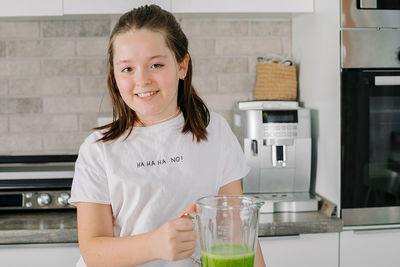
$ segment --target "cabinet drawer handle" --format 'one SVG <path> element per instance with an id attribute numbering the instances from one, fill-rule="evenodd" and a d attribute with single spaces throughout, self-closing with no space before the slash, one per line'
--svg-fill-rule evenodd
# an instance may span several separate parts
<path id="1" fill-rule="evenodd" d="M 259 237 L 260 241 L 263 240 L 286 240 L 290 239 L 291 240 L 295 239 L 299 239 L 302 237 L 298 234 L 294 235 L 289 235 L 275 236 L 271 236 Z"/>
<path id="2" fill-rule="evenodd" d="M 362 235 L 363 234 L 372 234 L 377 233 L 375 234 L 382 233 L 399 232 L 400 232 L 400 228 L 396 227 L 394 227 L 392 228 L 373 229 L 367 229 L 353 230 L 354 234 Z"/>

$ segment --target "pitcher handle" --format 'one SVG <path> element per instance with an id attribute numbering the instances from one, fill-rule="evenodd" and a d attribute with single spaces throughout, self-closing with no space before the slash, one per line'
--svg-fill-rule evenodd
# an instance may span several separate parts
<path id="1" fill-rule="evenodd" d="M 194 218 L 193 221 L 195 224 L 195 231 L 198 232 L 198 227 L 197 223 L 196 214 L 195 212 L 191 213 L 185 213 L 180 217 L 189 216 L 190 216 Z M 195 256 L 196 252 L 192 255 L 191 255 L 189 259 L 194 263 L 198 265 L 199 266 L 201 266 L 201 258 Z M 199 247 L 199 243 L 197 238 L 197 247 Z"/>
<path id="2" fill-rule="evenodd" d="M 197 259 L 196 257 L 192 255 L 191 257 L 190 255 L 190 259 L 191 261 L 199 266 L 201 266 L 201 259 Z"/>

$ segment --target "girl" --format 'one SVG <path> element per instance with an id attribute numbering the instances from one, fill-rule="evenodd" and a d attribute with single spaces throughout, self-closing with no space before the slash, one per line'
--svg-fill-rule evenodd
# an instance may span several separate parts
<path id="1" fill-rule="evenodd" d="M 196 244 L 196 233 L 190 216 L 180 216 L 185 212 L 193 211 L 193 202 L 204 195 L 242 194 L 240 179 L 249 171 L 239 144 L 225 120 L 220 116 L 209 111 L 191 84 L 192 74 L 192 65 L 188 50 L 188 41 L 173 15 L 154 5 L 134 9 L 120 18 L 111 34 L 108 51 L 108 86 L 113 105 L 113 123 L 97 128 L 81 145 L 75 169 L 70 202 L 77 206 L 79 244 L 82 256 L 76 266 L 152 266 L 156 267 L 179 266 L 194 266 L 188 258 L 192 255 Z M 264 266 L 260 250 L 257 251 L 257 266 Z"/>

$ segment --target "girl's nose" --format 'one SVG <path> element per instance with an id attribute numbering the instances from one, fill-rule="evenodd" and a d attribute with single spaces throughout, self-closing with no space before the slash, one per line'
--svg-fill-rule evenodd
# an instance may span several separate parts
<path id="1" fill-rule="evenodd" d="M 145 70 L 141 69 L 137 69 L 135 73 L 135 82 L 137 86 L 142 86 L 147 85 L 151 83 L 151 81 L 149 73 Z"/>

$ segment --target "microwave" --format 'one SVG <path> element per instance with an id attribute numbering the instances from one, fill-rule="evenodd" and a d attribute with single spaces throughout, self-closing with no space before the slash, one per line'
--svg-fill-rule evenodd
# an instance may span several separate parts
<path id="1" fill-rule="evenodd" d="M 341 0 L 341 24 L 342 28 L 400 28 L 400 0 Z"/>

